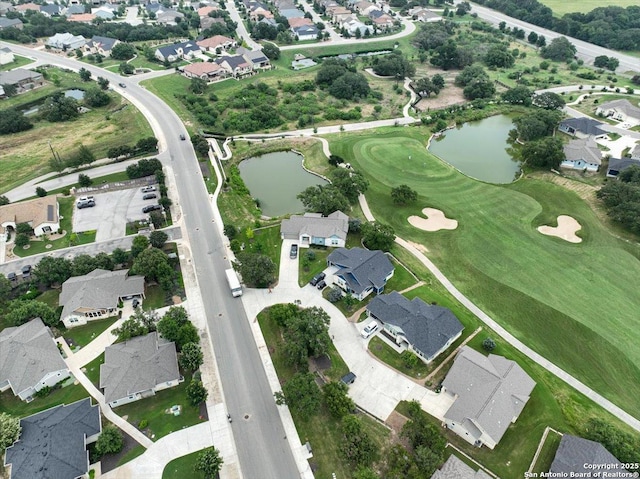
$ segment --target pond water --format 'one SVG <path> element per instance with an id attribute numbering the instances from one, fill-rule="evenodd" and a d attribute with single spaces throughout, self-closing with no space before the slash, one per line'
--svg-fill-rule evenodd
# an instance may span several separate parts
<path id="1" fill-rule="evenodd" d="M 64 91 L 65 97 L 69 97 L 73 98 L 78 101 L 83 100 L 85 93 L 83 90 L 77 89 L 72 89 Z M 45 100 L 44 99 L 39 102 L 30 106 L 30 107 L 21 111 L 25 115 L 33 115 L 39 111 L 39 107 L 43 104 Z"/>
<path id="2" fill-rule="evenodd" d="M 303 205 L 296 197 L 301 191 L 310 186 L 327 184 L 327 182 L 321 178 L 306 171 L 302 166 L 302 157 L 298 154 L 291 152 L 276 152 L 244 160 L 238 164 L 241 177 L 254 198 L 258 199 L 263 215 L 273 217 L 305 211 Z"/>
<path id="3" fill-rule="evenodd" d="M 470 177 L 486 182 L 500 184 L 512 183 L 519 175 L 520 169 L 520 163 L 512 158 L 507 151 L 509 147 L 507 141 L 509 131 L 514 128 L 511 117 L 504 115 L 496 115 L 480 121 L 465 123 L 459 128 L 448 130 L 439 138 L 431 140 L 429 151 Z"/>

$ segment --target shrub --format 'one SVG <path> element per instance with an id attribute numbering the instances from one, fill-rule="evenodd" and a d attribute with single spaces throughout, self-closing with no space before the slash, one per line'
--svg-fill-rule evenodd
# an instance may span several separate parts
<path id="1" fill-rule="evenodd" d="M 341 299 L 343 295 L 341 290 L 339 288 L 335 287 L 328 292 L 327 298 L 331 303 L 335 303 Z"/>
<path id="2" fill-rule="evenodd" d="M 484 349 L 488 352 L 492 352 L 496 347 L 496 343 L 495 342 L 492 338 L 488 337 L 483 340 L 482 345 Z"/>

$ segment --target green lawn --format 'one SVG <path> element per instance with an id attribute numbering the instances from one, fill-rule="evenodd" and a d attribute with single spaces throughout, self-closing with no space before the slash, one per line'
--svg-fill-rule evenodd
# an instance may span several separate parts
<path id="1" fill-rule="evenodd" d="M 90 362 L 84 365 L 83 369 L 85 374 L 90 381 L 99 389 L 100 377 L 100 365 L 104 363 L 105 358 L 105 354 L 104 352 Z"/>
<path id="2" fill-rule="evenodd" d="M 201 451 L 197 451 L 181 457 L 180 457 L 169 462 L 163 470 L 162 479 L 182 479 L 186 478 L 197 479 L 205 479 L 204 473 L 194 471 L 197 458 Z"/>
<path id="3" fill-rule="evenodd" d="M 635 286 L 640 272 L 640 251 L 637 245 L 621 241 L 609 233 L 590 208 L 576 194 L 542 181 L 526 179 L 507 186 L 497 186 L 474 181 L 462 175 L 427 152 L 424 147 L 427 134 L 423 128 L 390 129 L 370 133 L 333 135 L 330 140 L 332 152 L 343 157 L 366 175 L 371 184 L 367 196 L 372 211 L 379 220 L 392 226 L 400 237 L 426 245 L 430 257 L 457 286 L 483 309 L 531 347 L 632 413 L 640 408 L 640 350 L 636 346 L 639 335 L 640 290 Z M 433 233 L 422 232 L 410 226 L 406 219 L 426 206 L 438 208 L 459 221 L 458 230 Z M 576 245 L 539 234 L 535 227 L 553 222 L 558 214 L 569 214 L 581 222 L 583 243 Z M 419 192 L 419 201 L 415 206 L 399 207 L 390 202 L 390 188 L 404 183 Z"/>
<path id="4" fill-rule="evenodd" d="M 552 462 L 558 447 L 561 440 L 561 436 L 552 431 L 549 431 L 544 443 L 541 451 L 531 472 L 537 472 L 537 473 L 549 471 Z"/>
<path id="5" fill-rule="evenodd" d="M 417 283 L 418 281 L 407 269 L 404 265 L 400 264 L 396 259 L 391 257 L 391 261 L 394 267 L 394 275 L 385 286 L 385 292 L 389 293 L 393 291 L 401 291 Z"/>
<path id="6" fill-rule="evenodd" d="M 68 329 L 64 332 L 63 336 L 67 341 L 71 340 L 75 346 L 83 347 L 87 345 L 119 319 L 118 316 L 114 316 L 104 319 L 96 320 L 88 322 L 86 325 L 76 327 Z"/>
<path id="7" fill-rule="evenodd" d="M 308 249 L 300 249 L 299 270 L 299 286 L 303 287 L 305 285 L 317 274 L 323 271 L 327 266 L 326 259 L 333 249 L 318 247 L 313 247 Z M 302 260 L 306 256 L 308 252 L 313 252 L 315 255 L 315 259 L 311 260 Z"/>
<path id="8" fill-rule="evenodd" d="M 137 445 L 122 456 L 117 465 L 118 467 L 132 460 L 141 455 L 146 451 L 145 447 L 141 445 Z"/>
<path id="9" fill-rule="evenodd" d="M 31 63 L 34 61 L 25 57 L 14 54 L 14 61 L 8 64 L 0 65 L 0 71 L 4 71 L 11 70 L 17 68 L 22 67 Z"/>
<path id="10" fill-rule="evenodd" d="M 385 363 L 404 374 L 418 379 L 423 378 L 428 374 L 429 368 L 425 363 L 419 360 L 416 366 L 411 368 L 406 367 L 399 353 L 396 352 L 393 348 L 386 344 L 383 340 L 376 336 L 371 339 L 368 345 L 368 349 L 372 354 Z"/>
<path id="11" fill-rule="evenodd" d="M 567 13 L 571 13 L 575 12 L 586 13 L 598 7 L 615 6 L 625 7 L 638 5 L 637 0 L 607 0 L 605 3 L 600 0 L 540 0 L 541 3 L 552 9 L 554 16 L 561 16 Z"/>
<path id="12" fill-rule="evenodd" d="M 144 310 L 147 311 L 153 310 L 161 308 L 165 306 L 165 302 L 166 294 L 160 285 L 148 285 L 145 290 L 145 297 L 142 304 Z"/>
<path id="13" fill-rule="evenodd" d="M 78 385 L 72 385 L 57 389 L 52 392 L 47 396 L 42 398 L 36 398 L 32 401 L 28 403 L 21 400 L 16 396 L 15 397 L 10 389 L 4 392 L 0 393 L 0 411 L 14 416 L 25 417 L 55 406 L 62 404 L 69 404 L 90 396 L 82 386 Z"/>
<path id="14" fill-rule="evenodd" d="M 40 294 L 36 299 L 38 301 L 44 302 L 54 309 L 58 308 L 59 304 L 58 302 L 60 293 L 60 290 L 54 289 L 50 289 Z"/>
<path id="15" fill-rule="evenodd" d="M 137 427 L 140 421 L 144 419 L 148 420 L 148 426 L 144 431 L 155 441 L 173 432 L 196 424 L 203 421 L 199 415 L 199 407 L 191 405 L 187 398 L 186 389 L 191 379 L 191 375 L 185 375 L 185 380 L 177 386 L 157 392 L 155 396 L 147 398 L 115 408 L 114 411 L 121 416 L 127 416 L 127 421 Z M 178 417 L 164 412 L 175 405 L 182 405 L 182 411 Z"/>

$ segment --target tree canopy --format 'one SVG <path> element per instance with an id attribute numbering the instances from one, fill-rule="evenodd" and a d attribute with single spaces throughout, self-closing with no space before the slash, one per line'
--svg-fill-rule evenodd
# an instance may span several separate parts
<path id="1" fill-rule="evenodd" d="M 546 46 L 541 49 L 540 53 L 542 57 L 555 61 L 569 61 L 573 59 L 576 53 L 576 48 L 564 35 L 559 37 L 555 38 Z"/>
<path id="2" fill-rule="evenodd" d="M 286 404 L 293 413 L 301 417 L 308 418 L 316 415 L 320 407 L 322 398 L 321 392 L 316 383 L 314 375 L 310 373 L 302 373 L 298 372 L 282 385 L 282 392 L 275 392 L 276 403 L 280 405 Z"/>
<path id="3" fill-rule="evenodd" d="M 60 318 L 56 311 L 47 304 L 40 301 L 32 300 L 19 300 L 10 301 L 8 311 L 5 316 L 9 323 L 18 326 L 23 324 L 34 318 L 40 317 L 46 326 L 53 326 L 57 324 Z"/>
<path id="4" fill-rule="evenodd" d="M 544 137 L 544 138 L 525 143 L 521 148 L 521 156 L 523 161 L 529 166 L 534 168 L 553 169 L 558 169 L 560 164 L 564 159 L 564 154 L 562 141 L 558 138 L 554 137 Z"/>
<path id="5" fill-rule="evenodd" d="M 0 412 L 0 450 L 3 450 L 12 445 L 18 438 L 21 432 L 20 419 L 19 417 L 15 417 L 3 412 Z"/>
<path id="6" fill-rule="evenodd" d="M 349 202 L 353 204 L 357 202 L 358 196 L 366 191 L 369 185 L 368 180 L 359 172 L 351 169 L 341 168 L 336 168 L 329 175 L 333 185 L 340 191 Z"/>
<path id="7" fill-rule="evenodd" d="M 640 234 L 640 167 L 634 165 L 620 172 L 618 176 L 618 181 L 609 181 L 597 192 L 597 196 L 603 203 L 609 216 L 615 221 L 628 230 L 636 234 Z"/>
<path id="8" fill-rule="evenodd" d="M 544 93 L 536 94 L 533 98 L 533 104 L 539 107 L 549 110 L 557 110 L 562 109 L 565 105 L 565 101 L 562 96 L 556 93 L 552 92 L 542 92 Z"/>
<path id="9" fill-rule="evenodd" d="M 498 45 L 494 45 L 490 47 L 486 54 L 484 58 L 485 63 L 490 67 L 499 68 L 507 68 L 512 67 L 515 63 L 515 58 L 505 45 L 500 44 Z"/>
<path id="10" fill-rule="evenodd" d="M 275 282 L 277 269 L 275 263 L 268 256 L 256 253 L 243 252 L 237 255 L 237 260 L 233 266 L 240 274 L 244 283 L 250 287 L 265 288 Z"/>
<path id="11" fill-rule="evenodd" d="M 106 425 L 103 429 L 96 443 L 95 449 L 99 456 L 120 452 L 124 446 L 124 437 L 120 430 L 116 426 L 110 425 Z"/>
<path id="12" fill-rule="evenodd" d="M 517 137 L 523 141 L 527 141 L 536 140 L 552 134 L 555 129 L 557 128 L 562 117 L 562 113 L 555 110 L 548 110 L 540 109 L 513 119 L 516 129 Z"/>
<path id="13" fill-rule="evenodd" d="M 181 351 L 183 346 L 189 343 L 198 343 L 199 339 L 198 332 L 196 328 L 190 320 L 186 311 L 183 306 L 172 306 L 163 316 L 157 324 L 157 330 L 164 339 L 175 342 L 178 350 Z"/>
<path id="14" fill-rule="evenodd" d="M 340 190 L 334 184 L 322 185 L 310 186 L 298 194 L 297 198 L 300 199 L 304 206 L 306 211 L 322 213 L 324 215 L 328 215 L 338 210 L 345 211 L 349 205 L 349 201 Z"/>
<path id="15" fill-rule="evenodd" d="M 416 191 L 411 189 L 408 185 L 404 184 L 397 187 L 392 188 L 391 193 L 391 197 L 394 204 L 401 205 L 405 205 L 417 202 L 418 195 Z"/>
<path id="16" fill-rule="evenodd" d="M 361 228 L 362 234 L 362 240 L 366 247 L 372 250 L 376 250 L 389 251 L 394 243 L 395 237 L 395 232 L 391 226 L 375 222 L 367 222 L 362 224 Z"/>
<path id="17" fill-rule="evenodd" d="M 20 111 L 14 108 L 8 108 L 4 110 L 0 116 L 0 134 L 10 134 L 28 130 L 34 127 L 29 119 Z"/>
<path id="18" fill-rule="evenodd" d="M 65 96 L 63 93 L 55 93 L 46 99 L 43 105 L 39 109 L 39 115 L 44 119 L 50 122 L 63 122 L 77 118 L 79 114 L 78 109 L 79 106 L 77 101 L 73 98 Z"/>
<path id="19" fill-rule="evenodd" d="M 195 467 L 194 465 L 195 470 L 204 474 L 205 479 L 214 479 L 221 469 L 224 462 L 219 451 L 214 447 L 212 446 L 205 449 L 197 456 Z"/>

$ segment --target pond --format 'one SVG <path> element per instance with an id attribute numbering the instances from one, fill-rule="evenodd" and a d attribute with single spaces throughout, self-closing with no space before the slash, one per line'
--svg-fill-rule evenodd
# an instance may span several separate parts
<path id="1" fill-rule="evenodd" d="M 319 177 L 306 171 L 302 166 L 302 156 L 292 152 L 275 152 L 256 157 L 250 158 L 239 163 L 240 174 L 252 196 L 259 201 L 263 216 L 275 217 L 304 211 L 303 204 L 295 197 L 302 191 L 310 186 L 327 184 L 327 182 Z"/>
<path id="2" fill-rule="evenodd" d="M 473 178 L 490 183 L 501 184 L 512 183 L 520 174 L 520 163 L 512 158 L 507 151 L 509 147 L 507 141 L 509 131 L 514 128 L 511 117 L 504 115 L 496 115 L 480 121 L 465 123 L 459 128 L 447 130 L 441 137 L 432 139 L 429 148 L 431 152 L 466 175 Z"/>
<path id="3" fill-rule="evenodd" d="M 65 97 L 69 97 L 79 101 L 83 100 L 85 93 L 85 91 L 78 89 L 70 89 L 63 92 Z M 39 100 L 39 102 L 32 104 L 27 108 L 21 111 L 25 115 L 32 115 L 38 112 L 40 106 L 44 103 L 45 99 Z"/>

